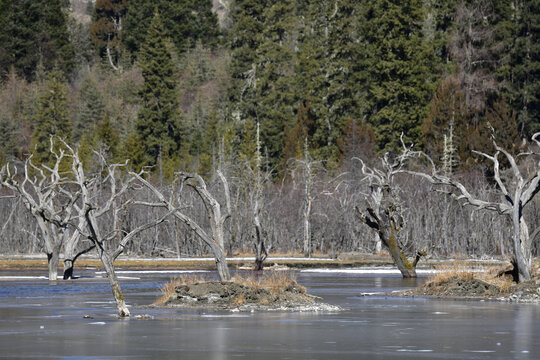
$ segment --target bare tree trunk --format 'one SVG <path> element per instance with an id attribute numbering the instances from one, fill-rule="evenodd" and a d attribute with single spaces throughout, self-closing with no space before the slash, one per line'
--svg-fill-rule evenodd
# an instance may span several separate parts
<path id="1" fill-rule="evenodd" d="M 103 248 L 99 248 L 98 252 L 108 278 L 112 293 L 115 300 L 118 311 L 120 317 L 129 317 L 130 313 L 125 302 L 120 286 L 118 279 L 114 270 L 114 259 L 106 253 Z"/>
<path id="2" fill-rule="evenodd" d="M 265 247 L 261 224 L 260 225 L 259 213 L 260 211 L 258 201 L 256 199 L 254 209 L 254 219 L 256 242 L 256 253 L 254 271 L 263 271 L 263 264 L 267 257 L 268 253 Z"/>
<path id="3" fill-rule="evenodd" d="M 521 210 L 515 207 L 512 218 L 514 227 L 514 232 L 513 239 L 515 259 L 518 270 L 520 283 L 531 279 L 531 274 L 530 269 L 532 268 L 530 240 L 529 237 L 528 227 L 522 215 Z"/>
<path id="4" fill-rule="evenodd" d="M 395 224 L 392 223 L 389 230 L 390 230 L 388 234 L 384 235 L 380 234 L 380 237 L 388 249 L 391 256 L 398 269 L 401 273 L 404 278 L 416 278 L 417 276 L 415 266 L 410 262 L 402 251 L 399 245 L 397 237 L 398 231 Z"/>
<path id="5" fill-rule="evenodd" d="M 311 235 L 310 220 L 312 204 L 312 200 L 309 196 L 306 200 L 306 207 L 304 213 L 304 235 L 303 248 L 304 256 L 306 257 L 310 257 L 311 255 Z"/>
<path id="6" fill-rule="evenodd" d="M 376 233 L 375 236 L 375 241 L 376 245 L 375 248 L 375 252 L 376 254 L 380 254 L 382 251 L 382 242 L 378 233 Z"/>
<path id="7" fill-rule="evenodd" d="M 55 247 L 52 252 L 48 253 L 47 252 L 48 266 L 49 280 L 52 281 L 56 281 L 57 279 L 59 261 L 59 257 L 60 249 L 56 247 Z"/>
<path id="8" fill-rule="evenodd" d="M 63 279 L 68 280 L 73 278 L 74 266 L 75 263 L 78 257 L 82 255 L 87 253 L 95 248 L 95 244 L 86 249 L 76 254 L 75 255 L 74 249 L 65 250 L 64 253 L 65 258 L 63 263 L 64 267 Z"/>
<path id="9" fill-rule="evenodd" d="M 223 224 L 216 227 L 214 233 L 214 239 L 216 244 L 215 247 L 219 247 L 219 250 L 216 249 L 214 252 L 216 259 L 216 264 L 219 277 L 221 281 L 229 281 L 231 278 L 226 259 L 224 245 L 224 237 Z"/>

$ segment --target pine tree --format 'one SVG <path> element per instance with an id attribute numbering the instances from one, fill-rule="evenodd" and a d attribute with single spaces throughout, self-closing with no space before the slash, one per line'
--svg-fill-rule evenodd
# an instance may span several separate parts
<path id="1" fill-rule="evenodd" d="M 293 37 L 295 8 L 293 0 L 277 1 L 264 10 L 264 25 L 261 42 L 256 52 L 255 68 L 256 90 L 255 118 L 259 122 L 262 147 L 268 152 L 272 165 L 276 165 L 281 157 L 284 144 L 284 131 L 286 126 L 292 126 L 295 118 L 295 113 L 294 109 L 296 101 L 294 90 L 294 80 L 295 55 L 293 51 L 294 41 Z"/>
<path id="2" fill-rule="evenodd" d="M 285 140 L 282 159 L 281 160 L 280 167 L 281 171 L 286 169 L 290 160 L 295 158 L 300 160 L 304 155 L 305 145 L 308 145 L 309 150 L 314 148 L 313 137 L 316 131 L 315 122 L 316 124 L 315 117 L 311 109 L 311 104 L 309 100 L 306 101 L 302 101 L 298 109 L 296 124 L 292 128 L 287 127 L 284 134 Z"/>
<path id="3" fill-rule="evenodd" d="M 74 141 L 78 141 L 84 134 L 90 132 L 98 122 L 104 119 L 105 111 L 105 105 L 101 94 L 94 79 L 88 76 L 82 83 L 79 97 L 80 97 L 82 103 L 79 112 L 79 118 L 75 126 L 73 137 Z"/>
<path id="4" fill-rule="evenodd" d="M 259 1 L 257 0 L 238 0 L 233 3 L 231 14 L 233 26 L 229 34 L 229 44 L 231 52 L 231 63 L 229 72 L 231 75 L 231 82 L 228 92 L 228 97 L 229 101 L 232 105 L 232 112 L 238 114 L 238 118 L 245 119 L 250 118 L 257 119 L 256 108 L 256 94 L 258 71 L 256 62 L 257 58 L 256 51 L 260 46 L 262 39 L 261 35 L 264 27 L 264 10 L 268 0 Z"/>
<path id="5" fill-rule="evenodd" d="M 347 119 L 357 118 L 361 111 L 361 107 L 358 101 L 358 96 L 360 84 L 355 81 L 354 73 L 357 69 L 358 49 L 358 2 L 343 0 L 332 2 L 318 0 L 308 2 L 305 6 L 305 20 L 300 31 L 299 58 L 296 70 L 298 97 L 305 99 L 309 98 L 312 112 L 316 122 L 316 130 L 310 146 L 316 159 L 327 160 L 326 167 L 335 167 L 341 156 L 338 141 L 343 134 L 342 132 Z"/>
<path id="6" fill-rule="evenodd" d="M 421 122 L 426 112 L 436 78 L 428 65 L 432 61 L 433 51 L 427 47 L 428 42 L 424 41 L 422 30 L 424 16 L 422 2 L 418 0 L 395 1 L 383 0 L 375 0 L 362 5 L 361 39 L 360 43 L 363 44 L 359 82 L 368 86 L 363 96 L 366 119 L 376 132 L 379 148 L 390 150 L 400 148 L 400 134 L 405 133 L 405 142 L 421 143 Z"/>
<path id="7" fill-rule="evenodd" d="M 540 130 L 540 13 L 540 0 L 525 0 L 514 2 L 513 17 L 513 33 L 511 37 L 512 42 L 509 54 L 509 73 L 506 77 L 506 96 L 513 110 L 517 111 L 517 119 L 520 137 L 528 137 Z"/>
<path id="8" fill-rule="evenodd" d="M 149 29 L 146 40 L 141 49 L 140 56 L 140 64 L 144 81 L 143 87 L 140 94 L 142 99 L 142 107 L 139 111 L 136 126 L 137 133 L 143 143 L 146 158 L 144 162 L 148 165 L 156 165 L 160 156 L 164 159 L 172 158 L 181 147 L 181 114 L 179 108 L 175 77 L 175 69 L 167 42 L 166 34 L 158 12 L 156 11 Z"/>
<path id="9" fill-rule="evenodd" d="M 457 153 L 457 157 L 463 161 L 467 161 L 471 155 L 471 145 L 466 141 L 471 138 L 467 134 L 472 131 L 469 127 L 470 118 L 470 114 L 465 105 L 465 96 L 460 87 L 460 82 L 453 77 L 446 77 L 440 84 L 430 103 L 428 112 L 422 124 L 422 131 L 424 142 L 426 152 L 437 162 L 444 157 L 444 138 L 450 136 L 450 128 L 452 128 L 452 141 Z"/>
<path id="10" fill-rule="evenodd" d="M 67 88 L 59 71 L 52 71 L 49 76 L 46 88 L 41 96 L 37 112 L 34 121 L 35 125 L 32 137 L 32 148 L 34 151 L 34 163 L 37 164 L 43 163 L 48 165 L 52 160 L 52 155 L 50 152 L 50 140 L 51 136 L 57 136 L 69 143 L 71 139 L 71 125 L 68 114 L 68 97 Z"/>
<path id="11" fill-rule="evenodd" d="M 189 48 L 195 46 L 198 39 L 202 40 L 205 45 L 216 45 L 220 34 L 216 15 L 212 11 L 212 0 L 158 0 L 154 1 L 140 0 L 130 0 L 125 26 L 125 44 L 128 50 L 135 56 L 140 50 L 145 39 L 146 29 L 149 28 L 154 10 L 157 9 L 160 13 L 163 25 L 176 47 L 177 53 L 183 53 Z"/>
<path id="12" fill-rule="evenodd" d="M 0 77 L 4 77 L 12 65 L 16 68 L 19 74 L 23 75 L 28 79 L 32 79 L 38 63 L 42 61 L 46 70 L 50 70 L 55 66 L 66 74 L 70 73 L 74 66 L 74 49 L 70 42 L 70 37 L 67 26 L 67 16 L 64 10 L 67 4 L 65 0 L 1 0 L 0 8 Z"/>

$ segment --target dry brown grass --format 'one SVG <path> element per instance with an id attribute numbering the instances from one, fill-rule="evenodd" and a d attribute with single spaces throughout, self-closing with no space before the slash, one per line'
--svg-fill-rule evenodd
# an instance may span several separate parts
<path id="1" fill-rule="evenodd" d="M 273 295 L 277 295 L 283 292 L 294 288 L 301 293 L 305 293 L 306 288 L 297 283 L 295 274 L 293 272 L 285 271 L 281 271 L 277 272 L 267 272 L 260 276 L 246 276 L 236 275 L 233 279 L 233 281 L 244 286 L 256 289 L 264 289 L 268 291 Z"/>
<path id="2" fill-rule="evenodd" d="M 508 293 L 514 284 L 512 280 L 511 276 L 497 276 L 499 268 L 494 268 L 487 271 L 479 272 L 473 272 L 470 266 L 466 261 L 455 261 L 451 264 L 445 264 L 436 268 L 440 271 L 427 282 L 426 285 L 437 284 L 442 283 L 452 278 L 458 277 L 457 278 L 470 281 L 476 278 L 497 287 L 501 293 Z"/>
<path id="3" fill-rule="evenodd" d="M 188 275 L 186 276 L 182 276 L 175 278 L 163 285 L 161 289 L 162 296 L 155 301 L 155 304 L 160 305 L 165 304 L 171 297 L 175 293 L 175 289 L 177 286 L 193 284 L 202 282 L 206 281 L 206 277 L 199 275 Z"/>
<path id="4" fill-rule="evenodd" d="M 426 284 L 436 284 L 444 282 L 451 278 L 456 277 L 466 280 L 471 280 L 474 276 L 470 268 L 463 262 L 459 261 L 455 261 L 450 264 L 444 264 L 437 267 L 438 272 L 431 278 L 429 280 Z"/>
<path id="5" fill-rule="evenodd" d="M 245 299 L 244 295 L 240 294 L 233 299 L 232 304 L 232 305 L 237 306 L 244 305 L 246 303 L 246 299 Z"/>

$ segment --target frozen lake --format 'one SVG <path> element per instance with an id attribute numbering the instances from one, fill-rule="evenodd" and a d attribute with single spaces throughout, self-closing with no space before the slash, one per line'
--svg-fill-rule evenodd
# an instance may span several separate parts
<path id="1" fill-rule="evenodd" d="M 220 311 L 173 309 L 151 309 L 140 307 L 151 303 L 159 296 L 159 288 L 172 277 L 180 274 L 157 271 L 139 271 L 119 272 L 124 293 L 132 313 L 132 319 L 118 319 L 108 284 L 105 279 L 95 279 L 102 274 L 91 271 L 80 273 L 84 278 L 73 281 L 50 284 L 46 279 L 34 278 L 44 274 L 35 272 L 24 272 L 25 278 L 14 279 L 15 272 L 0 272 L 0 359 L 32 359 L 36 358 L 65 359 L 238 359 L 521 359 L 540 359 L 540 305 L 429 300 L 421 298 L 404 298 L 366 297 L 361 294 L 395 290 L 415 286 L 426 279 L 405 280 L 397 275 L 365 272 L 298 272 L 298 282 L 308 288 L 309 293 L 322 297 L 324 301 L 347 309 L 336 313 L 235 313 Z M 137 314 L 150 314 L 153 320 L 135 320 Z"/>

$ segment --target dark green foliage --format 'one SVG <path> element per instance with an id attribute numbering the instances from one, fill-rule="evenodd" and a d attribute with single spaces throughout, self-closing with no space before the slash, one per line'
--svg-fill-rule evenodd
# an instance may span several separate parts
<path id="1" fill-rule="evenodd" d="M 17 72 L 28 79 L 32 79 L 37 66 L 40 60 L 47 71 L 55 66 L 66 74 L 70 73 L 74 65 L 74 49 L 70 42 L 70 38 L 67 26 L 67 18 L 65 12 L 65 8 L 67 4 L 64 0 L 0 0 L 0 77 L 4 77 L 11 66 L 15 66 Z"/>
<path id="2" fill-rule="evenodd" d="M 178 103 L 178 95 L 176 87 L 175 70 L 164 27 L 160 19 L 160 15 L 156 11 L 148 32 L 146 41 L 142 46 L 139 58 L 144 82 L 141 92 L 142 106 L 138 114 L 136 129 L 138 135 L 142 142 L 145 155 L 144 165 L 157 165 L 158 157 L 167 158 L 172 158 L 181 147 L 181 133 L 180 126 L 181 114 Z"/>
<path id="3" fill-rule="evenodd" d="M 304 156 L 305 146 L 307 142 L 308 148 L 309 149 L 313 150 L 314 146 L 313 139 L 316 129 L 315 117 L 311 109 L 311 104 L 309 100 L 301 102 L 298 111 L 296 124 L 292 127 L 287 127 L 284 134 L 285 142 L 282 159 L 280 166 L 282 170 L 286 169 L 290 160 L 296 158 L 301 158 Z"/>
<path id="4" fill-rule="evenodd" d="M 71 125 L 67 108 L 68 104 L 68 99 L 67 88 L 61 75 L 58 71 L 52 71 L 49 75 L 49 79 L 45 88 L 41 96 L 37 112 L 34 121 L 35 126 L 32 136 L 32 149 L 34 152 L 34 164 L 50 164 L 52 160 L 52 155 L 50 152 L 50 142 L 51 136 L 56 136 L 64 140 L 69 143 L 71 139 Z"/>
<path id="5" fill-rule="evenodd" d="M 255 118 L 260 124 L 260 133 L 262 146 L 269 155 L 272 165 L 276 165 L 281 157 L 284 144 L 284 131 L 286 126 L 292 126 L 295 116 L 296 98 L 294 92 L 294 69 L 295 55 L 293 51 L 294 43 L 294 1 L 288 0 L 286 1 L 279 1 L 267 7 L 263 15 L 264 19 L 264 28 L 261 42 L 256 52 L 257 57 L 255 61 L 254 75 L 256 83 L 255 90 Z"/>
<path id="6" fill-rule="evenodd" d="M 421 124 L 426 112 L 436 78 L 429 66 L 433 59 L 433 52 L 424 39 L 422 28 L 424 17 L 422 2 L 418 0 L 395 1 L 377 0 L 364 4 L 361 25 L 361 41 L 363 45 L 361 63 L 360 82 L 367 86 L 367 91 L 363 96 L 366 119 L 376 132 L 379 149 L 395 150 L 400 147 L 399 134 L 404 133 L 406 142 L 422 143 Z"/>
<path id="7" fill-rule="evenodd" d="M 78 113 L 79 115 L 78 121 L 74 129 L 73 137 L 75 141 L 78 141 L 84 133 L 87 133 L 92 130 L 97 123 L 104 118 L 105 112 L 105 106 L 101 95 L 97 86 L 96 80 L 88 76 L 82 83 L 79 98 L 80 96 L 80 109 Z"/>
<path id="8" fill-rule="evenodd" d="M 231 63 L 230 67 L 231 81 L 231 85 L 228 90 L 229 98 L 233 112 L 237 112 L 241 118 L 256 118 L 256 88 L 257 70 L 256 66 L 257 54 L 256 52 L 260 45 L 262 40 L 262 32 L 264 28 L 264 19 L 263 15 L 265 7 L 266 1 L 250 0 L 238 0 L 233 3 L 233 7 L 231 15 L 234 24 L 229 34 L 229 40 L 231 52 Z"/>
<path id="9" fill-rule="evenodd" d="M 158 0 L 154 1 L 140 0 L 130 0 L 128 13 L 126 18 L 125 29 L 125 43 L 128 50 L 136 57 L 143 43 L 155 9 L 157 9 L 161 15 L 163 25 L 176 47 L 176 50 L 180 53 L 184 52 L 187 48 L 195 46 L 197 40 L 202 40 L 205 45 L 214 45 L 218 42 L 219 32 L 217 17 L 212 12 L 212 0 Z"/>
<path id="10" fill-rule="evenodd" d="M 528 137 L 540 130 L 540 13 L 540 0 L 525 0 L 516 2 L 513 14 L 513 29 L 506 83 L 505 81 L 507 99 L 516 113 L 520 136 Z"/>

